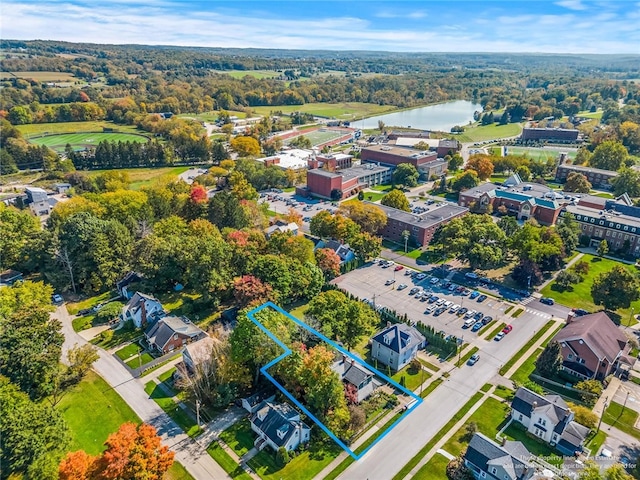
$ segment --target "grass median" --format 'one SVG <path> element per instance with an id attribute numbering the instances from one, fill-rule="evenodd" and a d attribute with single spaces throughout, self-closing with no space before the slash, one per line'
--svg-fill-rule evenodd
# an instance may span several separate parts
<path id="1" fill-rule="evenodd" d="M 479 351 L 478 347 L 474 346 L 471 350 L 462 357 L 456 362 L 456 366 L 459 368 L 467 362 L 470 358 L 473 355 Z"/>
<path id="2" fill-rule="evenodd" d="M 534 344 L 540 340 L 555 323 L 552 319 L 541 328 L 541 329 L 505 364 L 500 368 L 499 373 L 501 375 L 503 375 L 511 369 L 515 363 L 516 363 L 532 348 Z"/>
<path id="3" fill-rule="evenodd" d="M 486 340 L 490 340 L 493 338 L 501 331 L 505 328 L 507 324 L 503 322 L 494 329 L 487 335 L 483 338 Z"/>

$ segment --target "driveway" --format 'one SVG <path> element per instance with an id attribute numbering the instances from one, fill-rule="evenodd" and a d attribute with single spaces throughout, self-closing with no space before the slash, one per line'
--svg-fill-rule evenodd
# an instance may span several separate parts
<path id="1" fill-rule="evenodd" d="M 180 174 L 179 173 L 179 178 L 184 181 L 188 184 L 192 184 L 195 177 L 206 173 L 208 169 L 204 168 L 190 168 L 190 169 Z"/>
<path id="2" fill-rule="evenodd" d="M 153 425 L 157 430 L 162 439 L 163 443 L 176 453 L 175 459 L 181 463 L 193 477 L 199 480 L 230 478 L 222 468 L 205 451 L 212 436 L 207 432 L 203 434 L 205 442 L 201 444 L 187 436 L 173 421 L 144 391 L 144 382 L 150 380 L 133 378 L 125 368 L 114 357 L 103 350 L 99 348 L 99 358 L 93 366 L 94 370 L 116 391 L 144 422 Z M 62 359 L 66 362 L 66 352 L 76 344 L 83 345 L 89 343 L 72 330 L 72 323 L 73 316 L 69 315 L 64 305 L 57 308 L 51 317 L 59 320 L 62 325 L 62 331 L 65 336 Z M 217 432 L 217 427 L 212 430 Z"/>

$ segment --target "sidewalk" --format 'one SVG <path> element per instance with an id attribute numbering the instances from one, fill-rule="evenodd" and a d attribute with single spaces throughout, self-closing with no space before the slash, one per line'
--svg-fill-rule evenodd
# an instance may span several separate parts
<path id="1" fill-rule="evenodd" d="M 558 274 L 563 270 L 561 269 L 553 274 L 550 279 L 543 282 L 540 286 L 536 287 L 536 292 L 538 292 L 555 280 Z M 569 261 L 563 269 L 568 269 L 581 259 L 585 254 L 582 252 L 577 254 L 574 258 Z"/>

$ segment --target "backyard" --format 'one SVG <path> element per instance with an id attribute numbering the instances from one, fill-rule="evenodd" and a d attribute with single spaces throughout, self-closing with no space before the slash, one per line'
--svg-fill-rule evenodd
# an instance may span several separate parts
<path id="1" fill-rule="evenodd" d="M 248 461 L 248 465 L 264 480 L 278 480 L 282 479 L 301 480 L 309 480 L 315 477 L 317 474 L 337 457 L 341 451 L 339 447 L 327 440 L 315 440 L 312 438 L 309 448 L 291 459 L 289 463 L 281 468 L 276 462 L 274 453 L 268 449 L 262 450 L 255 456 Z"/>
<path id="2" fill-rule="evenodd" d="M 423 368 L 419 370 L 411 368 L 411 365 L 407 365 L 390 378 L 411 391 L 416 390 L 419 386 L 431 377 L 431 374 L 423 369 Z"/>
<path id="3" fill-rule="evenodd" d="M 637 272 L 634 266 L 626 264 L 613 260 L 605 258 L 601 258 L 590 254 L 584 254 L 580 261 L 586 261 L 589 266 L 589 270 L 583 281 L 574 285 L 572 290 L 559 291 L 555 281 L 541 289 L 541 295 L 552 298 L 557 302 L 569 307 L 580 308 L 590 311 L 602 310 L 603 306 L 596 306 L 593 302 L 591 294 L 591 288 L 598 275 L 602 273 L 609 272 L 615 265 L 621 265 L 626 268 L 635 275 Z M 626 309 L 620 309 L 615 312 L 620 316 L 620 323 L 623 325 L 634 325 L 637 321 L 631 318 L 632 310 L 636 312 L 640 312 L 640 300 L 632 303 L 630 308 Z"/>

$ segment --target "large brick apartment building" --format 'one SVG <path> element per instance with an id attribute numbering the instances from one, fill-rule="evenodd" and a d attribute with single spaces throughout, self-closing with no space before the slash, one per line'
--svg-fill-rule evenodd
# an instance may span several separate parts
<path id="1" fill-rule="evenodd" d="M 422 247 L 428 245 L 432 238 L 435 231 L 440 225 L 445 224 L 454 218 L 462 216 L 468 213 L 468 208 L 448 203 L 444 203 L 432 205 L 428 211 L 418 214 L 407 212 L 383 205 L 375 204 L 384 211 L 387 216 L 387 223 L 383 230 L 379 232 L 384 238 L 397 242 L 403 243 L 404 239 L 401 234 L 405 231 L 410 231 L 409 242 L 414 245 Z"/>
<path id="2" fill-rule="evenodd" d="M 577 129 L 547 128 L 524 128 L 520 137 L 522 141 L 535 141 L 537 140 L 552 141 L 564 143 L 576 142 L 578 140 L 579 132 Z"/>
<path id="3" fill-rule="evenodd" d="M 611 180 L 617 177 L 618 173 L 614 171 L 600 169 L 569 164 L 562 164 L 557 167 L 555 178 L 557 182 L 564 183 L 569 175 L 572 173 L 579 173 L 585 176 L 592 185 L 597 188 L 603 188 L 607 189 L 611 188 Z"/>
<path id="4" fill-rule="evenodd" d="M 387 166 L 381 166 L 374 164 L 366 164 L 332 171 L 322 168 L 316 168 L 312 169 L 307 172 L 307 184 L 301 187 L 296 187 L 296 193 L 303 196 L 315 196 L 330 199 L 334 191 L 340 192 L 342 198 L 346 198 L 356 194 L 362 189 L 376 185 L 390 183 L 393 169 Z"/>
<path id="5" fill-rule="evenodd" d="M 438 152 L 425 151 L 409 147 L 405 147 L 386 144 L 379 144 L 361 149 L 361 161 L 364 163 L 376 163 L 396 167 L 400 164 L 404 163 L 408 163 L 414 166 L 422 175 L 427 177 L 438 176 L 445 172 L 448 164 L 438 157 Z"/>

